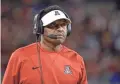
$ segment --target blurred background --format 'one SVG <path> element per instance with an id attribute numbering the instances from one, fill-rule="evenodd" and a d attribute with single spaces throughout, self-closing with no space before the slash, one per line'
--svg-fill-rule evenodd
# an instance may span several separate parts
<path id="1" fill-rule="evenodd" d="M 7 64 L 12 52 L 16 49 L 18 48 L 29 44 L 35 42 L 35 37 L 32 32 L 33 28 L 33 18 L 36 13 L 41 9 L 50 5 L 56 4 L 62 7 L 69 15 L 72 20 L 72 32 L 71 34 L 65 43 L 65 45 L 72 49 L 76 51 L 84 58 L 87 72 L 88 80 L 89 84 L 120 84 L 120 26 L 120 14 L 119 9 L 120 11 L 120 0 L 1 0 L 1 43 L 2 41 L 1 47 L 2 45 L 1 54 L 1 59 L 2 57 L 1 63 L 2 69 L 1 67 L 2 75 L 2 79 L 6 68 Z"/>

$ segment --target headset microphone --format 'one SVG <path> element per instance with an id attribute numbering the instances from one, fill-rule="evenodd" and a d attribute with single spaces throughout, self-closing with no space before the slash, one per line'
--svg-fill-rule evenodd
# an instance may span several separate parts
<path id="1" fill-rule="evenodd" d="M 46 37 L 48 37 L 52 39 L 57 39 L 57 35 L 51 34 Z"/>

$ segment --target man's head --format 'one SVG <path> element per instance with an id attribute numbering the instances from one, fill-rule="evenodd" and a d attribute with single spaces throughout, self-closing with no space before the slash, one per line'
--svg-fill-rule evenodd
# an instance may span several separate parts
<path id="1" fill-rule="evenodd" d="M 37 16 L 36 15 L 37 19 L 37 24 L 35 24 L 35 28 L 33 28 L 37 30 L 36 33 L 37 34 L 43 34 L 41 35 L 43 40 L 46 40 L 55 44 L 59 44 L 63 43 L 66 38 L 66 36 L 68 36 L 70 34 L 71 30 L 71 21 L 69 17 L 64 11 L 63 9 L 58 6 L 54 5 L 52 6 L 50 6 L 46 8 L 41 11 L 40 12 Z M 36 22 L 36 17 L 35 19 Z"/>

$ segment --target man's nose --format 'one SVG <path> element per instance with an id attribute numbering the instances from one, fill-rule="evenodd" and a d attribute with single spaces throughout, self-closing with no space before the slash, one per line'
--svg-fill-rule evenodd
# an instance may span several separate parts
<path id="1" fill-rule="evenodd" d="M 59 26 L 57 30 L 59 31 L 63 31 L 63 27 L 61 26 Z"/>

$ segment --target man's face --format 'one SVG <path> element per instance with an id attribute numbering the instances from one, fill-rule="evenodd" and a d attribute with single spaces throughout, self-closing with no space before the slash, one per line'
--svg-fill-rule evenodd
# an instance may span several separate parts
<path id="1" fill-rule="evenodd" d="M 68 22 L 66 20 L 63 19 L 59 20 L 58 20 L 44 27 L 44 36 L 43 34 L 44 40 L 48 40 L 46 41 L 50 42 L 54 44 L 58 44 L 56 45 L 63 43 L 65 41 L 67 34 L 67 28 Z M 56 39 L 54 39 L 47 37 L 47 36 L 51 35 L 51 34 L 56 36 Z"/>

